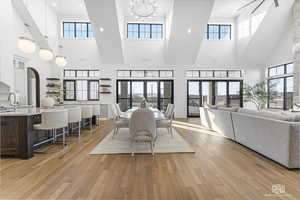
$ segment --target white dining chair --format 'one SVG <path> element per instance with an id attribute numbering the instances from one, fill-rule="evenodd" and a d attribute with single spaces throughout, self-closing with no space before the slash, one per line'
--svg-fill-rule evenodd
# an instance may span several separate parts
<path id="1" fill-rule="evenodd" d="M 81 118 L 82 122 L 83 120 L 87 120 L 89 121 L 85 124 L 89 124 L 90 130 L 92 130 L 92 126 L 93 110 L 93 106 L 89 105 L 82 105 L 81 108 Z"/>
<path id="2" fill-rule="evenodd" d="M 139 109 L 135 111 L 132 114 L 130 122 L 129 131 L 131 138 L 131 146 L 132 156 L 134 156 L 135 151 L 135 144 L 138 142 L 149 142 L 150 144 L 151 152 L 153 156 L 154 154 L 154 148 L 156 137 L 156 122 L 154 114 L 151 110 L 145 109 Z"/>
<path id="3" fill-rule="evenodd" d="M 174 137 L 172 125 L 174 117 L 174 112 L 175 108 L 174 104 L 168 104 L 168 108 L 166 114 L 165 112 L 166 119 L 160 120 L 157 121 L 157 128 L 165 128 L 167 129 L 169 134 L 171 134 L 172 137 Z"/>
<path id="4" fill-rule="evenodd" d="M 119 117 L 122 118 L 122 117 L 124 114 L 125 113 L 121 111 L 119 104 L 115 103 L 114 105 L 117 111 Z"/>
<path id="5" fill-rule="evenodd" d="M 127 119 L 120 118 L 120 116 L 119 115 L 116 107 L 115 104 L 111 104 L 110 108 L 111 108 L 112 115 L 114 123 L 114 128 L 113 137 L 112 135 L 113 139 L 117 134 L 119 130 L 119 129 L 124 128 L 129 128 L 129 120 Z"/>
<path id="6" fill-rule="evenodd" d="M 167 107 L 166 112 L 165 110 L 164 114 L 168 113 L 170 108 L 173 104 L 168 104 Z"/>
<path id="7" fill-rule="evenodd" d="M 34 125 L 34 130 L 52 131 L 52 137 L 37 144 L 32 145 L 34 146 L 38 146 L 44 143 L 51 141 L 55 143 L 57 138 L 61 136 L 63 137 L 62 142 L 64 148 L 65 146 L 65 130 L 68 126 L 68 111 L 65 109 L 59 109 L 55 110 L 47 110 L 42 112 L 41 117 L 41 124 Z M 57 129 L 62 129 L 62 133 L 61 134 L 57 134 Z"/>
<path id="8" fill-rule="evenodd" d="M 96 126 L 99 126 L 98 119 L 99 117 L 100 119 L 100 105 L 99 104 L 97 105 L 93 105 L 93 116 L 95 116 L 96 122 Z"/>
<path id="9" fill-rule="evenodd" d="M 68 113 L 68 122 L 71 128 L 72 132 L 73 132 L 74 125 L 78 124 L 78 141 L 80 140 L 81 128 L 81 107 L 77 106 L 79 107 L 67 107 Z"/>

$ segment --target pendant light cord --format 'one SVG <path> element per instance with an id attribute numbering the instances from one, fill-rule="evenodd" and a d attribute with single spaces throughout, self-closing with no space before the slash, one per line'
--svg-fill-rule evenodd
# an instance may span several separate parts
<path id="1" fill-rule="evenodd" d="M 47 0 L 45 0 L 45 36 L 46 40 L 48 36 L 47 35 L 47 16 L 48 18 L 47 13 L 48 15 L 47 10 Z"/>

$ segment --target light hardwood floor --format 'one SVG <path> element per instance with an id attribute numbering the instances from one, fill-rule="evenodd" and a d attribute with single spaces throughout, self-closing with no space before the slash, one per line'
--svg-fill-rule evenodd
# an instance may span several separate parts
<path id="1" fill-rule="evenodd" d="M 289 170 L 230 140 L 223 138 L 212 132 L 206 130 L 197 125 L 197 119 L 179 120 L 175 120 L 176 130 L 192 145 L 196 152 L 195 154 L 157 154 L 153 157 L 145 154 L 132 157 L 128 155 L 87 155 L 112 129 L 112 121 L 101 121 L 101 127 L 96 129 L 91 133 L 85 130 L 80 144 L 74 141 L 69 143 L 69 147 L 62 151 L 51 153 L 60 149 L 61 145 L 50 145 L 46 149 L 49 153 L 45 154 L 36 154 L 31 160 L 9 159 L 1 159 L 0 192 L 0 199 L 97 199 L 101 200 L 124 199 L 142 200 L 147 199 L 173 200 L 178 199 L 188 200 L 192 199 L 217 200 L 225 199 L 232 200 L 289 199 L 300 199 L 300 177 L 299 170 Z M 285 186 L 286 193 L 279 195 L 273 194 L 271 189 L 274 184 L 281 184 Z"/>

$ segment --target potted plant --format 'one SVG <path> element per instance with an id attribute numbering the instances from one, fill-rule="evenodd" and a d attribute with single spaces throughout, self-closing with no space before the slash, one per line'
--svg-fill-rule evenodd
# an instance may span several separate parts
<path id="1" fill-rule="evenodd" d="M 268 92 L 266 81 L 262 81 L 252 86 L 245 84 L 244 85 L 244 94 L 245 100 L 254 103 L 258 111 L 259 111 L 265 108 L 268 102 L 268 97 L 269 99 Z M 271 89 L 275 86 L 268 86 L 272 88 L 268 88 Z"/>

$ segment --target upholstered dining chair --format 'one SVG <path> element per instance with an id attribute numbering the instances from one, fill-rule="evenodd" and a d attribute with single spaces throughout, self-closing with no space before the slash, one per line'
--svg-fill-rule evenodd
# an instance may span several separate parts
<path id="1" fill-rule="evenodd" d="M 124 114 L 125 113 L 121 111 L 119 104 L 115 103 L 114 105 L 117 111 L 119 117 L 122 118 L 122 117 Z"/>
<path id="2" fill-rule="evenodd" d="M 156 137 L 156 122 L 154 114 L 151 110 L 145 109 L 139 109 L 135 111 L 132 114 L 129 127 L 129 131 L 131 136 L 131 142 L 132 156 L 134 156 L 135 151 L 134 153 L 135 144 L 138 142 L 149 142 L 152 154 L 153 156 L 154 154 L 154 148 Z"/>
<path id="3" fill-rule="evenodd" d="M 167 107 L 166 112 L 165 110 L 164 114 L 168 113 L 170 108 L 173 104 L 168 104 Z"/>
<path id="4" fill-rule="evenodd" d="M 56 141 L 57 137 L 62 136 L 62 143 L 64 148 L 65 146 L 65 128 L 69 127 L 68 126 L 68 111 L 65 109 L 60 109 L 58 110 L 47 110 L 42 112 L 42 117 L 41 124 L 34 125 L 34 130 L 51 131 L 52 133 L 52 138 L 49 139 L 37 144 L 32 145 L 35 146 L 37 146 L 47 142 L 52 141 L 54 144 Z M 57 130 L 59 129 L 62 129 L 62 133 L 61 134 L 57 134 Z"/>
<path id="5" fill-rule="evenodd" d="M 174 114 L 175 106 L 174 104 L 168 104 L 168 108 L 169 108 L 165 114 L 165 115 L 167 119 L 157 121 L 157 128 L 165 128 L 167 129 L 169 134 L 171 134 L 172 137 L 174 137 L 173 131 L 172 124 L 174 118 Z"/>
<path id="6" fill-rule="evenodd" d="M 124 128 L 129 128 L 129 121 L 128 119 L 124 119 L 120 118 L 120 116 L 119 115 L 116 107 L 115 104 L 111 104 L 110 108 L 111 108 L 112 115 L 114 123 L 114 128 L 113 139 L 116 136 L 119 130 L 119 129 Z"/>

